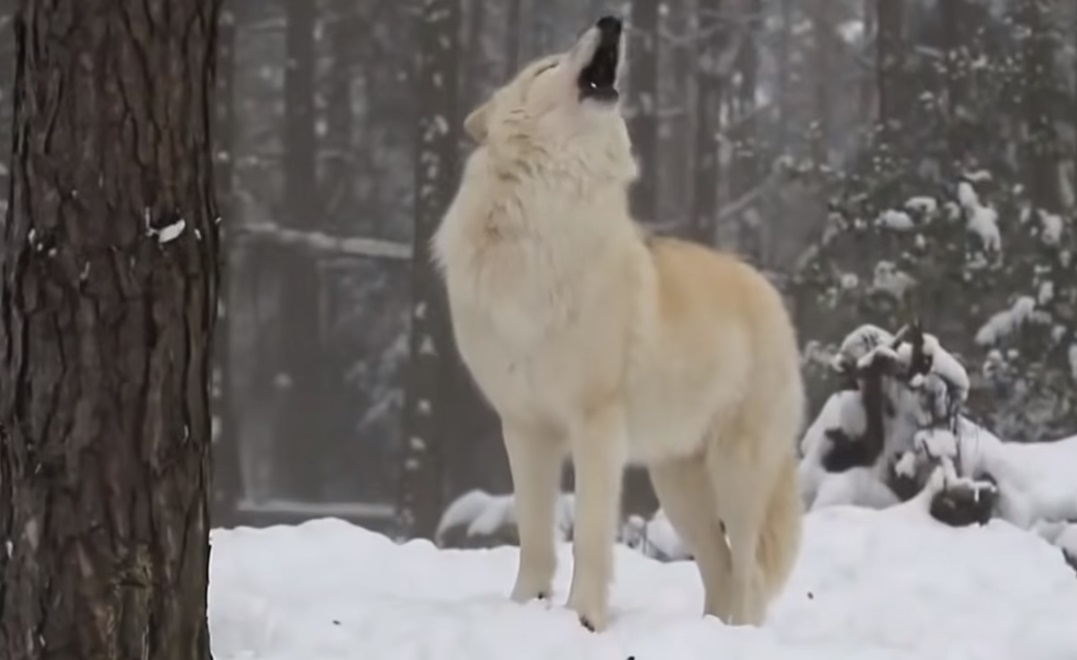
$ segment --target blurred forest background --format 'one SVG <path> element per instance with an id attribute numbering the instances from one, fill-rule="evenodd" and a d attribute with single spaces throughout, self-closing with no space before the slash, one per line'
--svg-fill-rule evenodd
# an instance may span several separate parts
<path id="1" fill-rule="evenodd" d="M 462 117 L 529 58 L 565 48 L 602 13 L 618 13 L 630 23 L 625 110 L 643 174 L 632 201 L 642 223 L 741 253 L 767 271 L 785 292 L 797 318 L 814 412 L 836 386 L 828 362 L 843 334 L 865 321 L 891 329 L 917 318 L 961 359 L 973 379 L 968 415 L 1009 441 L 1040 441 L 1077 432 L 1077 266 L 1074 262 L 1077 176 L 1077 0 L 591 0 L 225 0 L 219 43 L 216 134 L 225 277 L 215 368 L 215 525 L 282 523 L 328 514 L 403 534 L 431 534 L 446 503 L 472 487 L 505 494 L 512 488 L 496 419 L 479 397 L 455 354 L 438 283 L 426 258 L 426 240 L 455 190 L 459 165 L 471 147 L 461 130 Z M 0 211 L 6 205 L 14 42 L 10 23 L 18 0 L 0 0 Z M 655 505 L 645 476 L 631 474 L 626 509 L 643 513 Z"/>

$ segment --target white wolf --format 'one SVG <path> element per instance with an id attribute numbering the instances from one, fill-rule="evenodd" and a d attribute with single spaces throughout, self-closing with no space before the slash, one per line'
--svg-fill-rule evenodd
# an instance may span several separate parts
<path id="1" fill-rule="evenodd" d="M 664 510 L 696 560 L 705 588 L 705 612 L 737 624 L 760 624 L 770 601 L 785 583 L 800 544 L 801 508 L 796 479 L 795 441 L 802 424 L 804 400 L 795 333 L 779 293 L 759 272 L 737 259 L 687 242 L 646 236 L 629 215 L 626 195 L 638 172 L 618 100 L 617 81 L 623 66 L 621 21 L 607 16 L 588 29 L 568 52 L 535 60 L 465 119 L 464 128 L 479 144 L 467 162 L 458 191 L 435 236 L 432 250 L 446 280 L 455 338 L 467 367 L 500 416 L 515 492 L 521 553 L 512 599 L 520 602 L 549 595 L 555 568 L 554 515 L 562 463 L 570 455 L 576 469 L 576 519 L 570 604 L 586 627 L 600 631 L 608 625 L 608 596 L 624 466 L 629 462 L 646 465 Z"/>

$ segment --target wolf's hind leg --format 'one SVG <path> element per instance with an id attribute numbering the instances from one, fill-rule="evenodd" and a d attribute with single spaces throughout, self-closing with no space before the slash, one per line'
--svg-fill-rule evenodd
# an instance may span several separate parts
<path id="1" fill-rule="evenodd" d="M 704 586 L 705 596 L 704 613 L 719 616 L 720 612 L 728 609 L 728 574 L 730 563 L 729 547 L 725 543 L 721 525 L 715 511 L 714 498 L 703 457 L 698 456 L 682 459 L 675 459 L 648 466 L 653 486 L 664 512 L 694 558 Z"/>
<path id="2" fill-rule="evenodd" d="M 728 538 L 729 562 L 727 588 L 717 603 L 717 614 L 727 623 L 733 625 L 762 625 L 765 614 L 766 603 L 760 584 L 757 555 L 770 492 L 765 474 L 761 474 L 760 466 L 751 458 L 752 451 L 726 451 L 721 447 L 712 445 L 707 449 L 706 464 L 715 498 L 716 512 L 725 529 L 723 544 Z"/>

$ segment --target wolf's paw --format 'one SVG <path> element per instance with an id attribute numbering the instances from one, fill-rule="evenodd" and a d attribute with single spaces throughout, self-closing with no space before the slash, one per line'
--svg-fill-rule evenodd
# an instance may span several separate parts
<path id="1" fill-rule="evenodd" d="M 580 602 L 580 599 L 574 599 L 570 597 L 568 604 L 569 608 L 577 613 L 581 625 L 590 632 L 597 633 L 603 632 L 606 628 L 608 624 L 608 612 L 605 606 L 598 604 L 587 606 Z"/>
<path id="2" fill-rule="evenodd" d="M 582 626 L 590 632 L 596 632 L 595 626 L 590 621 L 587 617 L 581 615 L 579 618 L 579 621 Z"/>
<path id="3" fill-rule="evenodd" d="M 548 601 L 552 591 L 550 587 L 543 587 L 518 581 L 511 594 L 511 600 L 517 603 L 525 603 L 533 600 Z"/>

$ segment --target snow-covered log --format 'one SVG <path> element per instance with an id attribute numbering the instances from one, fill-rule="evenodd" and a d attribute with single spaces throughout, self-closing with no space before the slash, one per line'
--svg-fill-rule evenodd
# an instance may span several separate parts
<path id="1" fill-rule="evenodd" d="M 843 342 L 832 366 L 854 380 L 856 389 L 840 391 L 831 396 L 802 439 L 800 474 L 805 506 L 810 509 L 841 503 L 880 508 L 904 501 L 902 506 L 920 507 L 934 517 L 953 526 L 1001 518 L 1027 530 L 1038 524 L 1077 522 L 1077 438 L 1034 444 L 1005 442 L 960 413 L 969 391 L 969 376 L 959 361 L 941 346 L 937 338 L 913 326 L 894 334 L 867 324 L 850 333 Z"/>
<path id="2" fill-rule="evenodd" d="M 513 494 L 494 495 L 480 489 L 473 489 L 457 497 L 443 512 L 435 534 L 435 542 L 441 546 L 464 547 L 487 547 L 505 544 L 518 544 L 517 521 Z M 574 495 L 570 493 L 561 493 L 556 508 L 556 530 L 558 539 L 563 541 L 571 538 L 574 519 Z"/>

